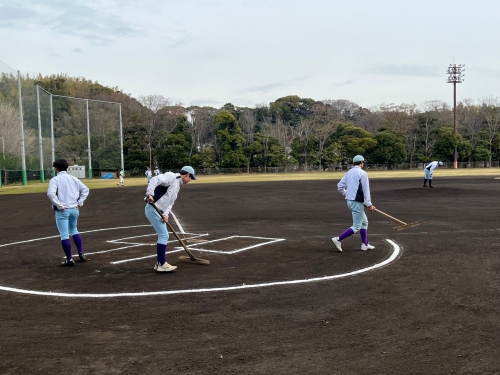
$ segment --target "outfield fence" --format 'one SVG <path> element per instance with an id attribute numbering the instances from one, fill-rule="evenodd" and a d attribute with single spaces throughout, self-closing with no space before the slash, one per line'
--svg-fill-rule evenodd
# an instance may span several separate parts
<path id="1" fill-rule="evenodd" d="M 281 167 L 255 168 L 196 168 L 196 175 L 248 174 L 273 174 L 294 173 L 323 172 L 346 171 L 352 167 L 352 164 L 345 164 L 345 165 L 314 167 L 295 166 Z M 384 164 L 367 164 L 364 170 L 371 171 L 386 171 L 423 170 L 427 163 L 403 163 L 394 165 Z M 0 185 L 18 184 L 22 183 L 23 171 L 19 169 L 14 170 L 0 169 Z M 477 168 L 500 168 L 500 161 L 494 161 L 492 162 L 466 162 L 458 163 L 458 169 Z M 42 181 L 40 169 L 28 169 L 26 172 L 26 177 L 28 181 Z M 108 169 L 102 170 L 94 169 L 92 172 L 92 177 L 98 179 L 104 175 L 111 173 L 116 177 L 118 171 L 113 169 Z M 134 170 L 125 170 L 125 176 L 134 177 L 144 177 L 144 171 Z M 43 171 L 43 179 L 50 179 L 53 173 L 51 168 Z M 444 165 L 439 168 L 449 169 L 453 169 L 453 162 L 444 162 Z M 176 173 L 180 172 L 180 169 L 171 169 L 170 171 Z M 163 173 L 168 171 L 162 171 Z"/>

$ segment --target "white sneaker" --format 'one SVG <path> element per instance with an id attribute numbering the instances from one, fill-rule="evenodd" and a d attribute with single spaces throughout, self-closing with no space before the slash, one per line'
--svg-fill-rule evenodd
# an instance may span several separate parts
<path id="1" fill-rule="evenodd" d="M 177 267 L 178 266 L 173 266 L 167 263 L 165 263 L 162 265 L 157 264 L 155 270 L 158 272 L 170 272 L 174 271 Z"/>
<path id="2" fill-rule="evenodd" d="M 364 251 L 375 249 L 375 247 L 369 244 L 367 245 L 362 244 L 361 246 L 361 250 Z"/>
<path id="3" fill-rule="evenodd" d="M 338 237 L 335 237 L 331 239 L 332 241 L 335 245 L 337 249 L 341 252 L 342 252 L 341 243 L 341 242 Z"/>

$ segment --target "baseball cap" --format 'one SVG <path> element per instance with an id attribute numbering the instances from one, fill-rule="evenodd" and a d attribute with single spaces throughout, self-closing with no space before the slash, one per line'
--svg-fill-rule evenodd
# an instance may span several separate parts
<path id="1" fill-rule="evenodd" d="M 356 155 L 353 159 L 353 163 L 359 162 L 363 162 L 365 161 L 364 157 L 360 155 Z"/>
<path id="2" fill-rule="evenodd" d="M 194 169 L 190 166 L 186 166 L 182 167 L 181 171 L 184 171 L 190 174 L 191 179 L 196 180 L 195 173 Z"/>
<path id="3" fill-rule="evenodd" d="M 438 164 L 439 166 L 443 166 L 443 162 L 440 161 Z"/>

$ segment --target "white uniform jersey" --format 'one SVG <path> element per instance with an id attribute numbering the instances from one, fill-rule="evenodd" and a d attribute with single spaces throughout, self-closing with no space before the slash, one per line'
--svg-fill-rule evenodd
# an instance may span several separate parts
<path id="1" fill-rule="evenodd" d="M 56 208 L 60 210 L 68 208 L 75 208 L 78 206 L 83 206 L 84 202 L 89 194 L 89 189 L 80 180 L 75 177 L 70 175 L 65 171 L 61 171 L 54 177 L 50 180 L 47 193 L 48 198 Z"/>
<path id="2" fill-rule="evenodd" d="M 372 206 L 370 192 L 368 176 L 366 172 L 359 166 L 355 166 L 346 173 L 338 184 L 338 191 L 345 196 L 345 199 L 348 200 L 357 201 L 362 203 L 368 207 Z"/>
<path id="3" fill-rule="evenodd" d="M 438 161 L 434 161 L 430 163 L 425 167 L 432 175 L 434 169 L 438 166 L 439 162 Z"/>
<path id="4" fill-rule="evenodd" d="M 164 214 L 168 216 L 177 197 L 180 187 L 183 183 L 179 173 L 166 172 L 157 176 L 152 177 L 147 188 L 146 194 L 153 196 L 157 206 Z"/>

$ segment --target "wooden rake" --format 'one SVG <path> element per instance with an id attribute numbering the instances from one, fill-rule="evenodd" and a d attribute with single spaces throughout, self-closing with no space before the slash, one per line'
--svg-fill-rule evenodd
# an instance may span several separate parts
<path id="1" fill-rule="evenodd" d="M 184 242 L 179 236 L 168 221 L 165 222 L 169 230 L 171 231 L 182 246 L 188 255 L 189 256 L 179 256 L 179 259 L 184 260 L 186 260 L 196 264 L 209 265 L 210 261 L 206 259 L 196 258 L 187 247 Z M 148 202 L 149 204 L 153 206 L 160 216 L 164 215 L 163 214 L 163 213 L 154 202 L 150 203 Z"/>
<path id="2" fill-rule="evenodd" d="M 388 217 L 401 224 L 403 224 L 402 225 L 394 227 L 394 231 L 398 231 L 410 228 L 415 227 L 421 224 L 422 222 L 421 220 L 410 223 L 406 223 L 396 218 L 381 211 L 377 209 L 374 210 Z"/>

